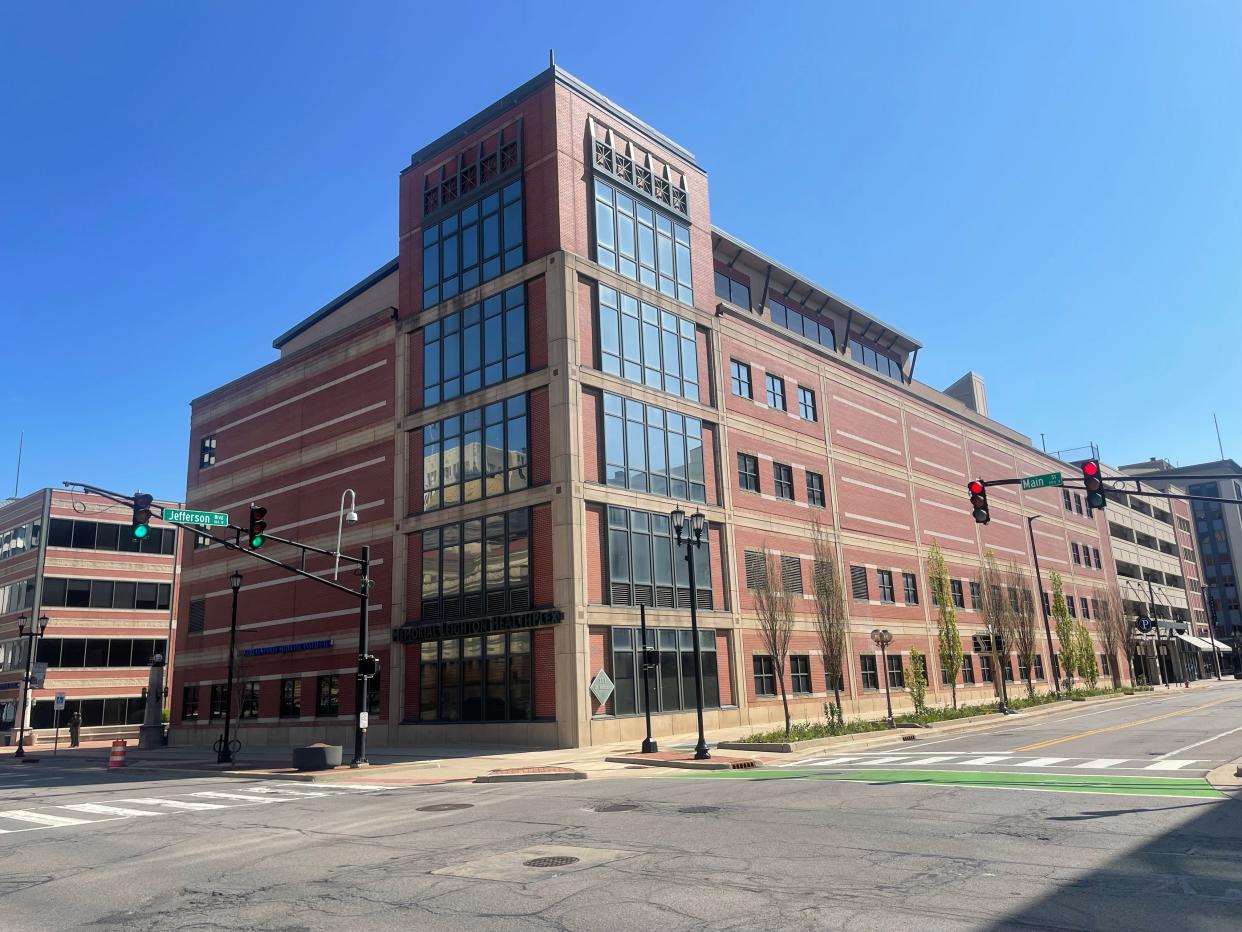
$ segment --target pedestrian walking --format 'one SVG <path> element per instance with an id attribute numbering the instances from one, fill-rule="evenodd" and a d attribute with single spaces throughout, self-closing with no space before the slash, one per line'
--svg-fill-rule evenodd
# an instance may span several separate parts
<path id="1" fill-rule="evenodd" d="M 75 711 L 71 717 L 69 722 L 70 740 L 70 747 L 73 748 L 79 747 L 80 743 L 80 734 L 82 722 L 80 711 Z"/>

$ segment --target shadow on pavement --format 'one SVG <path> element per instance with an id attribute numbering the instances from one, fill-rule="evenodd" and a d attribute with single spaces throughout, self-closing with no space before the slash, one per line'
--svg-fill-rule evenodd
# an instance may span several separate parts
<path id="1" fill-rule="evenodd" d="M 1081 930 L 1201 930 L 1238 929 L 1242 924 L 1242 812 L 1242 799 L 1235 797 L 1223 801 L 1158 809 L 1202 809 L 1199 813 L 1166 832 L 1114 858 L 1105 865 L 1057 883 L 1053 891 L 993 924 L 992 929 L 1025 928 Z M 1087 812 L 1086 817 L 1105 817 L 1150 809 Z M 1071 821 L 1074 817 L 1059 817 L 1058 821 Z"/>

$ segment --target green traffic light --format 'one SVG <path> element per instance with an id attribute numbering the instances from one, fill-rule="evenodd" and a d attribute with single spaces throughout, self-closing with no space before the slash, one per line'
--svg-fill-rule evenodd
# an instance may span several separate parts
<path id="1" fill-rule="evenodd" d="M 263 536 L 255 536 L 250 539 L 250 546 L 257 549 L 262 546 L 265 540 Z"/>
<path id="2" fill-rule="evenodd" d="M 149 528 L 145 525 L 138 525 L 133 528 L 133 537 L 140 539 L 144 538 L 147 536 Z"/>

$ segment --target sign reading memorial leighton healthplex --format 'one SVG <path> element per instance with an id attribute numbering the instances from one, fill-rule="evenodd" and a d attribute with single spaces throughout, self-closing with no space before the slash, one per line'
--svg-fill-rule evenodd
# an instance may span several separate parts
<path id="1" fill-rule="evenodd" d="M 393 640 L 398 643 L 415 643 L 457 637 L 501 632 L 547 625 L 558 624 L 563 620 L 563 611 L 551 609 L 457 621 L 453 620 L 415 624 L 407 624 L 393 631 Z"/>

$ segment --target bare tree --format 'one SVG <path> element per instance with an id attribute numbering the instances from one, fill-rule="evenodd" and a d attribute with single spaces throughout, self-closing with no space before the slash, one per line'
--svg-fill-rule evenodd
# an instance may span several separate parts
<path id="1" fill-rule="evenodd" d="M 1076 644 L 1073 625 L 1068 610 L 1063 590 L 1062 576 L 1054 570 L 1050 573 L 1053 591 L 1052 612 L 1055 622 L 1055 628 L 1060 648 L 1060 665 L 1063 678 L 1062 688 L 1068 693 L 1072 693 L 1074 672 L 1076 667 Z"/>
<path id="2" fill-rule="evenodd" d="M 939 545 L 933 542 L 928 554 L 929 580 L 937 610 L 938 659 L 943 677 L 948 680 L 951 692 L 953 708 L 957 709 L 956 684 L 962 667 L 963 655 L 961 640 L 956 621 L 956 611 L 951 595 L 949 578 Z"/>
<path id="3" fill-rule="evenodd" d="M 1009 668 L 1009 650 L 1013 637 L 1013 614 L 1004 588 L 1006 579 L 993 553 L 989 548 L 980 564 L 978 585 L 981 602 L 979 609 L 989 629 L 989 642 L 994 674 L 994 689 L 1004 704 L 1005 696 L 1005 674 L 1000 665 L 1002 660 Z M 1004 646 L 1004 652 L 997 648 Z"/>
<path id="4" fill-rule="evenodd" d="M 814 594 L 816 605 L 816 627 L 827 678 L 831 682 L 838 715 L 842 712 L 841 686 L 848 651 L 847 638 L 849 625 L 844 589 L 832 544 L 822 526 L 815 520 L 812 525 L 814 553 Z"/>
<path id="5" fill-rule="evenodd" d="M 1033 674 L 1037 654 L 1038 634 L 1034 600 L 1025 575 L 1016 561 L 1010 561 L 1003 574 L 1009 597 L 1011 613 L 1011 632 L 1013 643 L 1022 667 L 1026 670 L 1026 683 L 1028 696 L 1033 698 L 1035 694 Z"/>
<path id="6" fill-rule="evenodd" d="M 794 622 L 792 595 L 783 589 L 780 562 L 775 554 L 765 545 L 763 549 L 764 576 L 755 592 L 756 610 L 759 616 L 760 632 L 764 646 L 772 660 L 775 678 L 778 683 L 784 710 L 786 738 L 790 734 L 791 723 L 787 692 L 785 686 L 785 672 Z"/>
<path id="7" fill-rule="evenodd" d="M 1121 688 L 1120 669 L 1117 659 L 1119 651 L 1124 653 L 1128 663 L 1131 659 L 1133 639 L 1130 635 L 1129 626 L 1122 611 L 1119 594 L 1111 587 L 1107 589 L 1095 589 L 1095 601 L 1097 606 L 1096 624 L 1100 642 L 1109 660 L 1114 688 Z"/>

